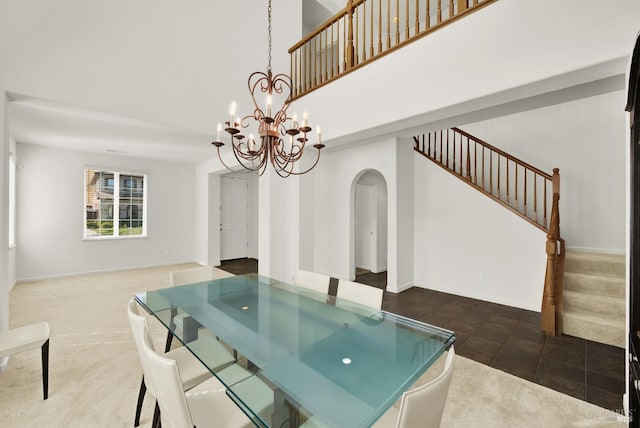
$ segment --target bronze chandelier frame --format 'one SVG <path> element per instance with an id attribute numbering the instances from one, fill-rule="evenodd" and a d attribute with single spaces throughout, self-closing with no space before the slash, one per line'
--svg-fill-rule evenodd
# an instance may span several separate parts
<path id="1" fill-rule="evenodd" d="M 234 155 L 238 163 L 249 172 L 257 172 L 260 176 L 265 172 L 268 162 L 272 165 L 277 174 L 283 178 L 293 175 L 302 175 L 312 170 L 318 163 L 321 149 L 325 147 L 321 140 L 320 128 L 318 127 L 317 141 L 312 145 L 317 151 L 315 160 L 309 168 L 303 171 L 294 171 L 295 165 L 302 157 L 308 142 L 308 134 L 312 131 L 305 113 L 301 122 L 298 122 L 296 113 L 291 118 L 287 115 L 293 88 L 291 77 L 284 73 L 273 75 L 271 69 L 271 0 L 269 0 L 268 13 L 268 33 L 269 49 L 267 73 L 256 71 L 249 76 L 248 87 L 254 107 L 253 113 L 242 117 L 236 117 L 233 102 L 229 120 L 224 122 L 224 130 L 229 136 Z M 224 161 L 219 149 L 225 145 L 221 140 L 222 125 L 218 123 L 216 142 L 211 142 L 216 148 L 219 159 L 226 168 L 233 171 Z M 242 130 L 251 126 L 252 120 L 258 123 L 259 142 L 255 140 L 252 134 L 245 140 Z M 286 96 L 281 108 L 272 115 L 272 104 L 274 95 L 281 99 Z M 266 95 L 266 108 L 262 110 L 256 99 L 256 95 L 261 93 Z"/>

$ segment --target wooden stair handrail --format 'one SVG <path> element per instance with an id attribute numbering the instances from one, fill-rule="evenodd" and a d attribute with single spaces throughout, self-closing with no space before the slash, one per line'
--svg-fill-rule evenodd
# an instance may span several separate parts
<path id="1" fill-rule="evenodd" d="M 546 244 L 547 258 L 541 310 L 541 330 L 550 335 L 558 335 L 562 333 L 562 304 L 565 249 L 565 242 L 560 235 L 560 216 L 559 211 L 560 189 L 560 177 L 558 168 L 553 168 L 553 173 L 549 174 L 458 128 L 453 128 L 422 134 L 422 142 L 419 136 L 414 136 L 414 150 L 444 169 L 545 232 L 547 237 Z M 537 208 L 538 195 L 537 177 L 543 179 L 543 213 L 541 222 Z M 518 198 L 518 177 L 522 177 L 524 198 L 523 203 Z M 506 177 L 506 195 L 501 192 L 501 180 L 504 173 Z M 534 202 L 534 208 L 531 216 L 527 209 L 528 199 Z M 489 180 L 484 179 L 487 169 L 485 151 L 488 152 L 489 164 L 488 170 Z M 527 184 L 528 173 L 533 174 L 533 187 Z M 497 176 L 493 168 L 493 157 L 497 158 Z M 510 193 L 510 187 L 515 190 L 515 198 Z M 510 178 L 510 161 L 514 171 Z M 499 171 L 504 162 L 506 171 Z M 479 163 L 478 146 L 481 152 Z M 550 204 L 546 201 L 550 195 Z M 460 136 L 459 142 L 455 135 Z M 526 195 L 529 188 L 531 193 Z"/>
<path id="2" fill-rule="evenodd" d="M 452 127 L 451 129 L 458 133 L 463 135 L 469 138 L 499 154 L 525 167 L 550 180 L 552 179 L 552 175 L 545 172 L 500 149 L 466 132 L 461 129 L 456 127 Z"/>
<path id="3" fill-rule="evenodd" d="M 401 9 L 399 0 L 392 4 L 392 0 L 345 0 L 347 5 L 287 50 L 290 55 L 290 72 L 293 84 L 292 101 L 383 56 L 419 39 L 447 25 L 496 1 L 492 0 L 435 0 L 437 9 L 431 9 L 430 3 L 419 0 L 403 1 Z M 448 8 L 448 16 L 442 16 L 442 6 L 443 1 Z M 398 20 L 399 12 L 404 14 L 404 20 Z M 328 56 L 328 50 L 332 50 L 330 60 Z M 382 2 L 387 2 L 383 10 Z M 389 9 L 395 9 L 392 14 Z M 430 14 L 437 11 L 437 15 Z"/>
<path id="4" fill-rule="evenodd" d="M 419 136 L 414 136 L 414 150 L 426 157 L 494 200 L 543 231 L 548 232 L 551 211 L 553 190 L 553 175 L 543 171 L 459 128 L 455 127 L 444 130 L 434 131 L 422 135 L 422 142 Z M 493 170 L 487 171 L 484 164 L 477 165 L 479 155 L 482 163 L 488 158 L 491 163 L 495 155 L 497 159 L 497 184 L 492 181 L 494 174 Z M 456 135 L 461 136 L 468 139 L 467 143 L 470 147 L 471 141 L 475 145 L 473 149 L 469 148 L 464 155 L 465 159 L 461 159 L 465 148 L 456 145 Z M 502 178 L 500 174 L 501 160 L 506 164 L 506 189 L 501 188 Z M 516 175 L 514 186 L 509 182 L 509 172 L 510 162 L 514 165 Z M 524 182 L 523 194 L 518 194 L 519 185 L 518 180 L 519 168 Z M 527 172 L 532 173 L 534 182 L 529 191 L 527 184 Z M 543 180 L 541 195 L 538 195 L 537 177 Z M 527 206 L 532 203 L 534 209 L 529 211 Z M 515 190 L 515 194 L 511 197 L 510 189 Z M 485 175 L 489 175 L 489 179 L 485 183 Z M 542 208 L 538 209 L 538 202 L 542 203 Z M 483 151 L 478 155 L 478 147 Z"/>

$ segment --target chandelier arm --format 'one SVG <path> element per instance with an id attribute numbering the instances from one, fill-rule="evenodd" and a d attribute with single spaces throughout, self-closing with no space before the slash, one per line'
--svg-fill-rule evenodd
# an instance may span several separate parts
<path id="1" fill-rule="evenodd" d="M 251 97 L 256 110 L 258 110 L 262 113 L 260 117 L 264 117 L 264 113 L 258 105 L 257 101 L 255 97 L 255 92 L 258 87 L 262 93 L 270 92 L 271 83 L 271 79 L 270 75 L 262 72 L 256 71 L 251 74 L 248 80 L 248 86 Z"/>
<path id="2" fill-rule="evenodd" d="M 295 162 L 295 158 L 290 154 L 289 154 L 283 149 L 278 149 L 278 151 L 274 150 L 271 157 L 272 164 L 276 167 L 281 169 L 285 169 L 290 163 Z"/>
<path id="3" fill-rule="evenodd" d="M 237 161 L 243 168 L 249 171 L 256 171 L 256 169 L 251 167 L 246 166 L 244 162 L 242 161 L 241 160 L 238 154 L 238 153 L 242 154 L 241 153 L 236 147 L 235 144 L 232 143 L 233 150 L 232 150 Z"/>
<path id="4" fill-rule="evenodd" d="M 217 149 L 218 157 L 220 161 L 227 170 L 234 173 L 246 174 L 247 173 L 255 172 L 255 170 L 248 169 L 246 170 L 235 170 L 230 168 L 224 161 L 221 155 L 220 154 L 220 147 L 217 147 Z"/>
<path id="5" fill-rule="evenodd" d="M 273 90 L 278 94 L 282 94 L 285 88 L 288 89 L 289 94 L 286 99 L 287 101 L 291 98 L 292 90 L 293 85 L 291 77 L 283 73 L 279 73 L 271 77 L 270 81 L 270 85 Z"/>
<path id="6" fill-rule="evenodd" d="M 320 158 L 320 149 L 317 149 L 317 154 L 315 162 L 307 169 L 305 171 L 297 172 L 291 172 L 290 175 L 302 175 L 307 173 L 311 171 L 317 165 Z"/>
<path id="7" fill-rule="evenodd" d="M 283 165 L 284 166 L 278 167 L 274 164 L 272 159 L 272 164 L 274 165 L 274 169 L 279 176 L 283 178 L 285 178 L 289 177 L 292 173 L 293 168 L 293 164 L 291 164 L 291 170 L 287 170 L 286 167 L 289 163 L 288 162 Z"/>

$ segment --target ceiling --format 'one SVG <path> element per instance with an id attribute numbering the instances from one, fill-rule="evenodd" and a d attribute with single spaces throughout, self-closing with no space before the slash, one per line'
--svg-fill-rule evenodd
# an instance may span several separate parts
<path id="1" fill-rule="evenodd" d="M 35 144 L 64 149 L 103 153 L 118 154 L 124 156 L 177 162 L 198 163 L 215 156 L 211 145 L 214 135 L 169 126 L 103 112 L 91 110 L 35 97 L 12 93 L 8 95 L 9 129 L 11 135 L 17 143 Z M 343 6 L 337 0 L 303 0 L 303 28 L 315 28 Z M 211 130 L 215 129 L 218 118 L 212 118 Z M 237 91 L 242 91 L 246 89 L 242 84 Z"/>
<path id="2" fill-rule="evenodd" d="M 9 94 L 10 133 L 17 142 L 41 145 L 64 149 L 116 154 L 133 157 L 191 163 L 197 163 L 214 154 L 210 144 L 211 136 L 204 134 L 114 115 L 89 110 L 31 97 Z"/>

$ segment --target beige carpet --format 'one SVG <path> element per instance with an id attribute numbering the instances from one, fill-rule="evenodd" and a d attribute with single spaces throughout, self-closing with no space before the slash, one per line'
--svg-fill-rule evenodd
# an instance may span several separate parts
<path id="1" fill-rule="evenodd" d="M 16 326 L 47 319 L 51 328 L 49 400 L 43 401 L 39 349 L 12 356 L 7 372 L 0 374 L 0 426 L 5 428 L 22 427 L 132 427 L 141 369 L 126 317 L 126 305 L 135 292 L 168 286 L 169 271 L 193 266 L 177 265 L 166 267 L 71 277 L 19 284 L 11 291 L 11 325 Z M 461 357 L 457 356 L 453 379 L 441 427 L 621 427 L 626 425 L 616 421 L 616 414 L 568 396 Z M 140 426 L 148 427 L 153 413 L 153 400 L 146 399 Z M 165 331 L 158 323 L 149 323 L 158 347 L 162 347 Z M 442 359 L 429 370 L 421 382 L 437 374 L 442 366 Z M 219 276 L 228 274 L 217 270 Z"/>

